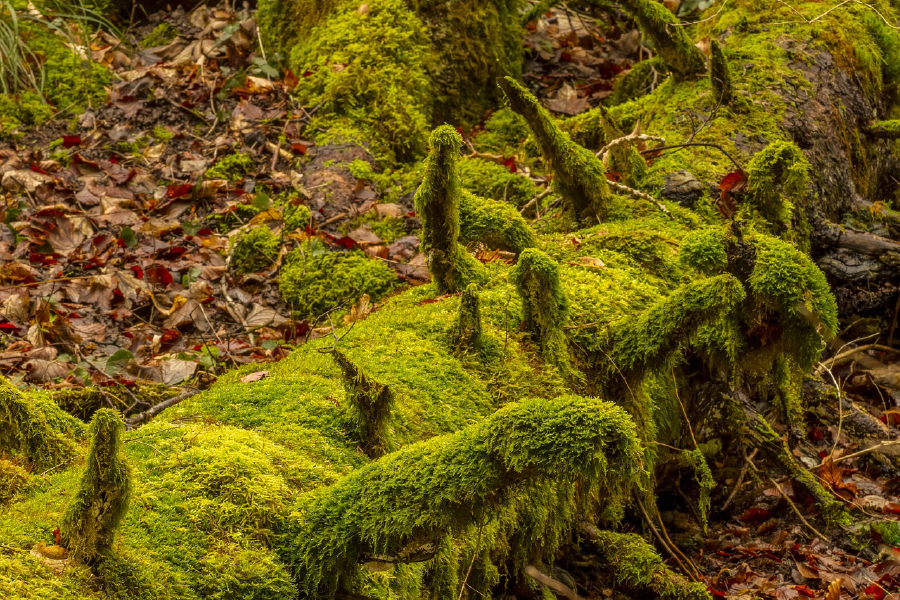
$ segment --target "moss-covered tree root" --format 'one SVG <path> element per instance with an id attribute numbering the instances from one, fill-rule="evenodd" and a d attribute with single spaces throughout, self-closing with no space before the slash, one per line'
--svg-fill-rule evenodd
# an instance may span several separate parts
<path id="1" fill-rule="evenodd" d="M 372 458 L 380 457 L 391 449 L 389 429 L 390 412 L 394 402 L 394 395 L 389 387 L 370 378 L 341 352 L 335 349 L 331 354 L 340 370 L 348 402 L 352 412 L 357 436 L 357 440 L 366 455 Z"/>

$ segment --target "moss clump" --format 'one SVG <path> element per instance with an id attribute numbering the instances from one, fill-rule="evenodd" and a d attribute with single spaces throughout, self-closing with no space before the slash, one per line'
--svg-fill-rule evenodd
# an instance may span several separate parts
<path id="1" fill-rule="evenodd" d="M 298 251 L 292 251 L 286 258 L 286 263 L 281 273 L 279 287 L 283 297 L 299 318 L 316 317 L 337 306 L 354 302 L 364 294 L 368 294 L 373 301 L 394 289 L 399 283 L 395 273 L 380 260 L 370 259 L 363 253 L 357 251 L 342 253 L 330 252 L 307 258 Z"/>
<path id="2" fill-rule="evenodd" d="M 900 120 L 888 120 L 884 121 L 878 121 L 869 126 L 867 132 L 874 137 L 886 139 L 900 139 Z"/>
<path id="3" fill-rule="evenodd" d="M 443 539 L 474 539 L 482 522 L 485 559 L 490 560 L 495 551 L 526 557 L 552 556 L 585 500 L 598 494 L 612 504 L 620 503 L 641 468 L 642 451 L 631 420 L 620 407 L 599 400 L 571 396 L 548 400 L 534 400 L 508 405 L 481 422 L 459 432 L 410 446 L 358 469 L 334 485 L 300 498 L 284 552 L 303 594 L 332 597 L 339 588 L 354 590 L 360 579 L 359 563 L 365 554 L 396 558 L 421 552 L 435 554 Z M 541 513 L 557 491 L 580 489 L 578 497 L 562 492 L 557 512 Z M 468 567 L 468 558 L 458 556 L 448 568 L 450 573 Z M 437 591 L 433 597 L 448 597 L 445 589 L 443 595 Z"/>
<path id="4" fill-rule="evenodd" d="M 250 173 L 255 169 L 256 165 L 255 161 L 250 155 L 241 153 L 234 153 L 226 156 L 218 160 L 215 165 L 206 171 L 205 176 L 208 179 L 222 179 L 234 182 L 239 180 Z"/>
<path id="5" fill-rule="evenodd" d="M 470 284 L 461 296 L 459 311 L 451 335 L 454 344 L 457 349 L 473 350 L 478 348 L 482 341 L 482 325 L 479 295 L 475 284 Z"/>
<path id="6" fill-rule="evenodd" d="M 107 88 L 111 85 L 112 75 L 108 69 L 89 59 L 83 58 L 67 45 L 66 39 L 39 25 L 36 25 L 28 31 L 28 43 L 44 61 L 44 90 L 50 103 L 59 109 L 77 113 L 87 107 L 101 107 L 107 100 Z"/>
<path id="7" fill-rule="evenodd" d="M 697 77 L 706 72 L 706 66 L 701 52 L 693 43 L 674 15 L 661 4 L 652 0 L 622 0 L 622 7 L 635 18 L 641 30 L 653 43 L 658 55 L 662 57 L 673 74 L 681 80 Z"/>
<path id="8" fill-rule="evenodd" d="M 131 470 L 122 455 L 122 435 L 124 431 L 124 422 L 120 413 L 111 409 L 100 409 L 95 413 L 90 426 L 91 444 L 79 491 L 65 514 L 61 527 L 64 545 L 76 561 L 85 564 L 93 564 L 111 549 L 116 530 L 126 512 L 131 493 Z"/>
<path id="9" fill-rule="evenodd" d="M 249 547 L 231 542 L 224 542 L 203 557 L 201 561 L 202 571 L 196 583 L 196 587 L 199 597 L 210 600 L 230 600 L 236 598 L 244 598 L 256 600 L 279 600 L 298 597 L 298 591 L 290 574 L 274 553 L 263 548 Z"/>
<path id="10" fill-rule="evenodd" d="M 530 178 L 510 172 L 508 168 L 493 161 L 476 158 L 464 158 L 459 164 L 460 184 L 466 189 L 477 195 L 509 203 L 515 206 L 521 206 L 533 198 L 536 194 L 536 187 Z"/>
<path id="11" fill-rule="evenodd" d="M 651 91 L 654 81 L 661 82 L 668 72 L 662 60 L 655 57 L 651 59 L 640 61 L 624 74 L 616 78 L 612 92 L 608 99 L 608 105 L 613 106 L 642 97 Z"/>
<path id="12" fill-rule="evenodd" d="M 685 342 L 699 327 L 731 310 L 743 301 L 746 296 L 742 285 L 735 277 L 726 274 L 685 284 L 672 294 L 660 300 L 633 319 L 623 322 L 615 328 L 615 358 L 619 367 L 626 369 L 642 369 L 651 361 L 672 351 Z"/>
<path id="13" fill-rule="evenodd" d="M 528 223 L 514 207 L 502 202 L 478 197 L 464 190 L 460 196 L 459 212 L 460 218 L 459 240 L 464 244 L 481 243 L 490 248 L 519 253 L 528 248 L 537 247 L 537 238 Z"/>
<path id="14" fill-rule="evenodd" d="M 82 434 L 84 426 L 72 417 L 66 414 L 50 400 L 35 393 L 24 394 L 4 378 L 0 377 L 0 448 L 14 456 L 20 456 L 42 471 L 70 459 L 76 450 L 71 437 Z"/>
<path id="15" fill-rule="evenodd" d="M 6 504 L 20 492 L 26 488 L 30 481 L 31 477 L 27 471 L 18 465 L 8 460 L 0 459 L 0 507 Z"/>
<path id="16" fill-rule="evenodd" d="M 356 439 L 364 453 L 371 458 L 377 458 L 392 450 L 389 428 L 389 422 L 395 398 L 389 386 L 380 383 L 369 377 L 342 353 L 336 350 L 331 353 L 341 372 L 341 376 L 354 425 Z"/>
<path id="17" fill-rule="evenodd" d="M 712 40 L 710 46 L 710 81 L 714 99 L 718 104 L 725 105 L 730 104 L 733 98 L 733 90 L 731 76 L 729 66 L 720 46 L 716 40 Z"/>
<path id="18" fill-rule="evenodd" d="M 175 137 L 175 134 L 170 131 L 162 126 L 156 126 L 153 130 L 153 136 L 158 143 L 167 143 Z"/>
<path id="19" fill-rule="evenodd" d="M 145 49 L 163 46 L 174 40 L 178 33 L 169 23 L 163 22 L 158 25 L 139 42 L 139 47 Z"/>
<path id="20" fill-rule="evenodd" d="M 779 141 L 771 143 L 753 157 L 748 166 L 749 187 L 751 204 L 770 225 L 775 230 L 771 233 L 782 233 L 789 227 L 795 201 L 803 201 L 807 193 L 808 177 L 810 166 L 803 153 L 794 143 L 785 141 Z"/>
<path id="21" fill-rule="evenodd" d="M 726 248 L 728 241 L 725 231 L 720 227 L 711 227 L 692 232 L 683 238 L 680 247 L 679 258 L 682 263 L 707 274 L 715 274 L 724 270 L 728 262 Z"/>
<path id="22" fill-rule="evenodd" d="M 690 582 L 682 576 L 669 570 L 655 550 L 639 536 L 632 534 L 624 534 L 607 531 L 597 531 L 596 546 L 610 569 L 612 578 L 616 584 L 631 589 L 641 590 L 645 594 L 649 592 L 655 597 L 670 600 L 709 600 L 710 596 L 706 587 L 703 583 Z"/>
<path id="23" fill-rule="evenodd" d="M 305 231 L 310 226 L 311 213 L 308 207 L 298 202 L 288 202 L 283 209 L 284 219 L 284 227 L 287 232 L 292 232 L 298 229 Z"/>
<path id="24" fill-rule="evenodd" d="M 505 78 L 498 81 L 506 94 L 512 108 L 526 119 L 534 134 L 543 155 L 554 173 L 553 186 L 562 195 L 565 208 L 571 218 L 578 222 L 592 224 L 598 220 L 605 220 L 611 212 L 613 199 L 608 187 L 603 164 L 589 151 L 574 143 L 566 133 L 562 132 L 536 98 L 517 82 L 510 78 Z"/>
<path id="25" fill-rule="evenodd" d="M 463 139 L 453 127 L 445 125 L 435 129 L 430 138 L 431 151 L 427 159 L 425 176 L 415 196 L 415 206 L 423 225 L 422 243 L 432 277 L 440 293 L 454 293 L 460 291 L 469 283 L 484 279 L 482 266 L 459 245 L 460 223 L 459 211 L 462 193 L 456 164 Z"/>
<path id="26" fill-rule="evenodd" d="M 699 490 L 699 496 L 697 502 L 702 526 L 705 534 L 707 528 L 707 520 L 710 508 L 710 499 L 712 490 L 716 484 L 709 466 L 703 453 L 699 447 L 692 450 L 683 450 L 681 456 L 694 472 L 694 478 Z"/>
<path id="27" fill-rule="evenodd" d="M 241 235 L 236 243 L 232 258 L 232 262 L 237 272 L 243 274 L 261 271 L 274 263 L 281 247 L 281 239 L 266 226 L 262 225 L 250 229 Z"/>
<path id="28" fill-rule="evenodd" d="M 0 135 L 9 134 L 21 126 L 41 125 L 53 116 L 53 109 L 37 94 L 25 91 L 17 95 L 0 94 Z"/>
<path id="29" fill-rule="evenodd" d="M 528 136 L 530 131 L 526 122 L 520 115 L 508 108 L 503 108 L 493 113 L 484 124 L 484 131 L 473 134 L 473 143 L 478 150 L 493 153 L 505 153 L 506 150 L 517 149 Z"/>
<path id="30" fill-rule="evenodd" d="M 535 335 L 540 345 L 541 352 L 547 362 L 555 365 L 563 372 L 569 371 L 569 361 L 567 345 L 564 330 L 568 314 L 569 304 L 560 284 L 559 265 L 540 250 L 529 249 L 522 252 L 512 276 L 523 304 L 523 326 L 530 332 Z"/>

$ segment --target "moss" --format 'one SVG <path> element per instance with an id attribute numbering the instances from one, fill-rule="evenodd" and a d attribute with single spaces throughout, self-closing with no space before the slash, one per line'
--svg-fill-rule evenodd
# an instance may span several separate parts
<path id="1" fill-rule="evenodd" d="M 82 598 L 89 597 L 90 589 L 88 583 L 89 575 L 83 567 L 70 567 L 62 577 L 58 575 L 44 565 L 40 559 L 25 552 L 19 552 L 12 555 L 0 554 L 0 597 L 21 600 L 55 600 L 61 597 Z"/>
<path id="2" fill-rule="evenodd" d="M 15 463 L 4 459 L 0 459 L 0 507 L 6 504 L 27 487 L 31 479 L 30 474 L 24 469 Z"/>
<path id="3" fill-rule="evenodd" d="M 205 176 L 208 179 L 222 179 L 234 182 L 239 180 L 250 173 L 256 168 L 256 163 L 251 155 L 240 153 L 234 153 L 221 158 L 210 168 L 206 171 Z"/>
<path id="4" fill-rule="evenodd" d="M 251 228 L 241 235 L 235 243 L 235 247 L 232 256 L 232 262 L 237 272 L 243 274 L 261 271 L 274 263 L 278 256 L 282 241 L 279 236 L 273 233 L 266 225 Z"/>
<path id="5" fill-rule="evenodd" d="M 724 105 L 730 104 L 733 98 L 733 90 L 730 69 L 726 58 L 719 44 L 716 40 L 712 40 L 710 44 L 710 82 L 714 100 L 718 103 Z"/>
<path id="6" fill-rule="evenodd" d="M 490 248 L 513 252 L 517 254 L 528 248 L 537 247 L 537 238 L 527 222 L 514 207 L 502 202 L 478 197 L 464 190 L 460 195 L 459 211 L 460 219 L 459 241 L 465 244 L 481 243 Z"/>
<path id="7" fill-rule="evenodd" d="M 459 162 L 459 172 L 461 186 L 475 194 L 498 201 L 504 201 L 516 206 L 521 206 L 533 198 L 537 193 L 535 184 L 528 177 L 510 172 L 508 168 L 495 162 L 477 158 L 465 158 Z"/>
<path id="8" fill-rule="evenodd" d="M 158 25 L 139 42 L 139 47 L 145 49 L 163 46 L 174 40 L 178 33 L 169 23 L 163 22 Z"/>
<path id="9" fill-rule="evenodd" d="M 127 415 L 129 408 L 134 412 L 139 412 L 143 408 L 134 405 L 133 396 L 150 405 L 154 405 L 167 399 L 177 393 L 170 388 L 161 384 L 153 384 L 143 383 L 139 386 L 109 385 L 102 389 L 95 387 L 64 389 L 52 392 L 52 400 L 65 412 L 87 423 L 99 408 L 107 407 L 111 401 L 114 408 Z"/>
<path id="10" fill-rule="evenodd" d="M 156 126 L 153 130 L 153 136 L 158 143 L 166 143 L 172 140 L 176 135 L 170 131 L 162 126 Z"/>
<path id="11" fill-rule="evenodd" d="M 435 129 L 430 138 L 431 151 L 427 159 L 425 177 L 415 196 L 415 207 L 423 225 L 422 245 L 432 277 L 440 293 L 454 293 L 463 289 L 468 283 L 483 280 L 481 265 L 459 245 L 460 227 L 460 205 L 462 198 L 457 166 L 459 152 L 462 145 L 462 138 L 452 126 L 445 125 Z"/>
<path id="12" fill-rule="evenodd" d="M 357 441 L 364 453 L 371 458 L 377 458 L 394 449 L 390 439 L 389 422 L 395 398 L 389 386 L 380 383 L 369 377 L 342 353 L 336 349 L 331 355 L 340 369 L 348 404 L 352 413 L 353 427 Z"/>
<path id="13" fill-rule="evenodd" d="M 357 470 L 337 484 L 302 498 L 295 508 L 292 528 L 286 538 L 285 559 L 289 561 L 302 593 L 332 597 L 339 588 L 353 589 L 359 580 L 359 563 L 365 554 L 398 557 L 433 548 L 447 535 L 475 535 L 480 522 L 489 533 L 482 542 L 489 552 L 495 542 L 516 543 L 524 556 L 552 555 L 569 519 L 578 515 L 572 508 L 593 494 L 600 493 L 611 502 L 620 501 L 641 464 L 641 450 L 631 422 L 623 410 L 610 403 L 570 396 L 549 400 L 533 400 L 507 406 L 483 421 L 454 434 L 413 445 Z M 540 520 L 535 512 L 551 498 L 532 495 L 552 489 L 538 483 L 567 482 L 563 487 L 570 488 L 573 479 L 580 481 L 581 499 L 564 494 L 569 509 Z M 520 512 L 522 505 L 531 507 L 531 517 Z M 550 527 L 557 534 L 551 537 L 541 534 Z"/>
<path id="14" fill-rule="evenodd" d="M 523 326 L 535 336 L 540 345 L 541 352 L 547 362 L 555 365 L 565 374 L 569 369 L 569 360 L 566 340 L 563 328 L 566 324 L 569 306 L 567 298 L 560 284 L 559 266 L 549 257 L 538 249 L 529 249 L 522 252 L 512 276 L 523 304 Z"/>
<path id="15" fill-rule="evenodd" d="M 91 445 L 86 462 L 86 467 L 78 493 L 66 513 L 61 526 L 63 541 L 73 559 L 84 564 L 92 564 L 111 549 L 116 530 L 126 512 L 131 493 L 131 470 L 122 456 L 122 435 L 124 431 L 124 424 L 121 414 L 111 409 L 100 409 L 95 413 L 90 426 Z"/>
<path id="16" fill-rule="evenodd" d="M 29 29 L 28 43 L 38 55 L 44 59 L 44 90 L 50 103 L 59 110 L 77 113 L 87 107 L 100 108 L 107 100 L 107 89 L 111 84 L 112 76 L 109 70 L 89 59 L 84 59 L 69 47 L 65 38 L 55 34 L 39 25 Z"/>
<path id="17" fill-rule="evenodd" d="M 674 350 L 702 325 L 732 310 L 744 300 L 745 292 L 740 282 L 731 275 L 722 275 L 706 279 L 701 279 L 684 285 L 671 295 L 660 300 L 632 320 L 622 323 L 614 329 L 615 347 L 615 359 L 621 369 L 638 369 Z"/>
<path id="18" fill-rule="evenodd" d="M 84 426 L 72 417 L 66 414 L 47 398 L 36 393 L 22 393 L 4 378 L 0 377 L 0 447 L 14 456 L 20 456 L 38 469 L 43 470 L 68 461 L 73 457 L 75 450 L 72 438 L 83 433 Z"/>
<path id="19" fill-rule="evenodd" d="M 636 535 L 616 533 L 608 531 L 599 531 L 595 544 L 611 570 L 612 577 L 616 584 L 632 589 L 643 590 L 663 599 L 680 600 L 707 600 L 711 597 L 704 584 L 690 582 L 680 575 L 670 571 L 652 546 Z"/>
<path id="20" fill-rule="evenodd" d="M 478 150 L 495 153 L 518 148 L 529 135 L 529 127 L 523 118 L 515 112 L 508 108 L 502 108 L 493 113 L 485 122 L 483 131 L 473 134 L 473 143 Z"/>
<path id="21" fill-rule="evenodd" d="M 399 282 L 394 272 L 380 260 L 368 259 L 364 253 L 356 251 L 343 253 L 329 252 L 308 258 L 296 250 L 288 254 L 280 278 L 279 287 L 284 299 L 299 318 L 315 317 L 342 304 L 353 303 L 366 293 L 374 301 L 398 286 Z"/>
<path id="22" fill-rule="evenodd" d="M 224 542 L 202 558 L 203 573 L 197 582 L 197 592 L 201 598 L 213 600 L 229 600 L 235 598 L 251 598 L 255 600 L 281 600 L 287 598 L 295 598 L 299 595 L 296 586 L 290 574 L 274 553 L 264 548 L 247 547 L 231 542 Z"/>
<path id="23" fill-rule="evenodd" d="M 748 166 L 748 175 L 751 206 L 756 209 L 764 220 L 770 224 L 772 233 L 782 233 L 789 227 L 795 202 L 802 202 L 806 197 L 810 166 L 801 150 L 793 142 L 779 141 L 771 143 L 753 157 Z"/>
<path id="24" fill-rule="evenodd" d="M 707 274 L 715 274 L 722 271 L 726 268 L 728 261 L 726 250 L 728 238 L 722 227 L 709 227 L 690 233 L 682 241 L 680 247 L 679 258 L 684 264 Z"/>
<path id="25" fill-rule="evenodd" d="M 287 232 L 292 232 L 298 229 L 305 231 L 310 225 L 311 214 L 310 210 L 306 205 L 293 201 L 288 203 L 283 207 L 284 221 L 284 227 Z"/>
<path id="26" fill-rule="evenodd" d="M 884 522 L 876 522 L 871 524 L 871 529 L 878 533 L 882 538 L 883 543 L 894 548 L 900 546 L 900 522 L 894 521 L 886 521 Z"/>
<path id="27" fill-rule="evenodd" d="M 645 160 L 632 143 L 615 145 L 609 152 L 608 167 L 624 184 L 636 187 L 645 174 Z M 600 119 L 606 142 L 609 143 L 624 136 L 624 132 L 611 113 L 603 105 L 596 109 L 600 114 Z"/>
<path id="28" fill-rule="evenodd" d="M 641 30 L 652 42 L 658 55 L 662 57 L 669 68 L 678 79 L 689 79 L 700 76 L 706 71 L 706 65 L 702 54 L 686 33 L 686 28 L 679 26 L 678 19 L 661 4 L 652 0 L 623 0 L 622 7 L 635 18 Z"/>
<path id="29" fill-rule="evenodd" d="M 709 466 L 703 452 L 699 447 L 692 450 L 683 450 L 681 455 L 694 472 L 694 478 L 699 490 L 699 495 L 697 502 L 702 526 L 705 534 L 707 529 L 711 493 L 716 484 Z"/>
<path id="30" fill-rule="evenodd" d="M 900 139 L 900 120 L 887 120 L 873 123 L 867 130 L 868 133 L 874 137 L 888 139 Z"/>
<path id="31" fill-rule="evenodd" d="M 54 111 L 40 96 L 33 92 L 26 91 L 16 95 L 0 94 L 0 135 L 11 133 L 19 127 L 26 126 L 40 125 L 52 118 Z"/>
<path id="32" fill-rule="evenodd" d="M 451 336 L 456 349 L 475 350 L 481 345 L 483 332 L 479 294 L 475 284 L 470 284 L 462 294 L 457 318 Z"/>
<path id="33" fill-rule="evenodd" d="M 612 211 L 613 198 L 609 191 L 603 165 L 591 152 L 574 143 L 553 121 L 549 114 L 525 88 L 509 77 L 499 81 L 513 109 L 524 117 L 533 131 L 541 150 L 554 174 L 553 186 L 563 197 L 564 206 L 572 219 L 578 222 L 592 224 L 597 220 L 605 220 Z"/>
<path id="34" fill-rule="evenodd" d="M 616 78 L 612 92 L 608 99 L 608 104 L 614 106 L 641 97 L 652 91 L 655 82 L 661 81 L 667 75 L 667 70 L 662 60 L 658 58 L 654 58 L 640 61 L 624 74 Z"/>

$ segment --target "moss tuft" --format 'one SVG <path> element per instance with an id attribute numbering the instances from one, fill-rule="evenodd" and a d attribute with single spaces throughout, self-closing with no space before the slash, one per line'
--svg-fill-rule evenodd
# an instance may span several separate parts
<path id="1" fill-rule="evenodd" d="M 140 41 L 139 48 L 153 48 L 163 46 L 174 40 L 178 33 L 168 22 L 163 22 L 158 25 Z"/>
<path id="2" fill-rule="evenodd" d="M 728 242 L 727 235 L 722 227 L 711 227 L 692 232 L 684 237 L 680 247 L 679 258 L 682 263 L 709 275 L 721 272 L 726 268 L 728 261 L 726 249 Z"/>
<path id="3" fill-rule="evenodd" d="M 609 216 L 613 199 L 608 187 L 603 164 L 593 153 L 574 143 L 554 122 L 547 111 L 540 104 L 522 85 L 510 78 L 504 78 L 498 82 L 506 94 L 512 108 L 525 118 L 533 132 L 543 155 L 554 173 L 553 186 L 562 196 L 566 210 L 576 222 L 592 224 L 598 219 L 603 220 Z"/>
<path id="4" fill-rule="evenodd" d="M 341 376 L 354 425 L 356 441 L 366 455 L 372 458 L 378 458 L 391 451 L 393 446 L 390 439 L 389 422 L 395 399 L 392 391 L 389 386 L 380 383 L 368 376 L 342 353 L 336 349 L 331 354 L 341 371 Z"/>
<path id="5" fill-rule="evenodd" d="M 318 316 L 340 305 L 354 302 L 367 293 L 373 301 L 396 288 L 399 283 L 395 273 L 380 260 L 370 259 L 363 253 L 356 251 L 343 253 L 329 252 L 309 257 L 296 250 L 287 255 L 280 277 L 279 288 L 284 299 L 299 318 L 309 318 Z"/>
<path id="6" fill-rule="evenodd" d="M 481 243 L 490 248 L 513 252 L 517 254 L 528 248 L 536 247 L 538 243 L 537 238 L 528 223 L 514 207 L 502 202 L 479 197 L 464 191 L 460 195 L 459 213 L 460 221 L 459 241 L 466 244 Z"/>
<path id="7" fill-rule="evenodd" d="M 27 471 L 13 462 L 4 459 L 0 459 L 0 507 L 6 504 L 16 496 L 20 492 L 26 488 L 32 478 Z"/>
<path id="8" fill-rule="evenodd" d="M 124 431 L 124 422 L 120 413 L 111 409 L 100 409 L 95 413 L 90 426 L 91 444 L 79 491 L 64 516 L 61 528 L 64 545 L 76 561 L 85 564 L 93 564 L 111 549 L 117 527 L 126 513 L 131 493 L 131 470 L 122 456 L 122 435 Z"/>
<path id="9" fill-rule="evenodd" d="M 236 243 L 232 258 L 232 262 L 237 272 L 243 274 L 261 271 L 274 263 L 278 256 L 281 245 L 281 239 L 266 226 L 262 225 L 252 228 L 241 234 Z"/>
<path id="10" fill-rule="evenodd" d="M 511 173 L 507 167 L 492 161 L 478 158 L 463 158 L 459 164 L 460 180 L 462 187 L 479 196 L 490 198 L 497 201 L 504 201 L 515 206 L 521 206 L 533 198 L 536 194 L 536 186 L 529 178 L 520 174 Z"/>
<path id="11" fill-rule="evenodd" d="M 753 156 L 748 166 L 749 187 L 751 204 L 770 225 L 773 229 L 771 233 L 783 233 L 790 225 L 794 202 L 802 202 L 806 197 L 809 180 L 808 174 L 810 166 L 803 153 L 793 142 L 777 141 L 770 144 Z"/>
<path id="12" fill-rule="evenodd" d="M 239 180 L 250 173 L 255 169 L 256 163 L 251 155 L 240 153 L 235 153 L 226 156 L 218 160 L 215 165 L 208 169 L 205 174 L 206 179 L 222 179 L 234 182 Z"/>
<path id="13" fill-rule="evenodd" d="M 284 213 L 284 229 L 288 232 L 293 232 L 299 229 L 305 231 L 310 224 L 311 214 L 310 210 L 306 205 L 300 204 L 298 200 L 296 203 L 289 201 L 283 209 Z"/>
<path id="14" fill-rule="evenodd" d="M 256 600 L 279 600 L 298 597 L 298 591 L 290 574 L 274 553 L 263 548 L 247 547 L 231 542 L 224 542 L 205 555 L 201 562 L 203 569 L 196 586 L 199 597 L 209 600 L 229 600 L 235 598 L 244 598 Z"/>
<path id="15" fill-rule="evenodd" d="M 697 502 L 702 526 L 705 534 L 707 529 L 711 493 L 716 484 L 709 466 L 703 453 L 699 447 L 693 450 L 683 450 L 681 455 L 694 472 L 694 478 L 699 490 L 699 496 Z"/>
<path id="16" fill-rule="evenodd" d="M 710 46 L 710 81 L 714 99 L 718 104 L 725 105 L 730 104 L 733 98 L 733 89 L 730 71 L 727 60 L 724 55 L 720 46 L 716 40 L 712 40 Z"/>
<path id="17" fill-rule="evenodd" d="M 560 284 L 559 265 L 552 259 L 538 249 L 529 249 L 522 252 L 512 276 L 523 304 L 523 326 L 536 337 L 542 354 L 547 362 L 555 365 L 565 374 L 569 369 L 568 350 L 564 330 L 567 319 L 569 306 L 567 298 Z"/>

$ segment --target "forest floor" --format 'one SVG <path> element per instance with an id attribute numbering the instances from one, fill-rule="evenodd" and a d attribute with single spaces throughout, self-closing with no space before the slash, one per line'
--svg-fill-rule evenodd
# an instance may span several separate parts
<path id="1" fill-rule="evenodd" d="M 384 203 L 384 191 L 361 179 L 332 218 L 314 217 L 305 230 L 285 231 L 283 208 L 290 203 L 303 203 L 307 194 L 300 162 L 329 152 L 304 140 L 304 127 L 317 107 L 299 107 L 289 94 L 302 74 L 281 74 L 258 49 L 253 15 L 203 7 L 155 14 L 121 41 L 106 35 L 95 40 L 92 57 L 117 73 L 106 105 L 26 131 L 16 143 L 0 142 L 0 180 L 7 199 L 6 222 L 18 230 L 19 244 L 8 227 L 0 233 L 0 372 L 14 382 L 58 390 L 89 386 L 133 388 L 149 381 L 169 386 L 192 385 L 234 365 L 280 360 L 295 346 L 331 332 L 326 319 L 295 320 L 278 291 L 277 272 L 286 250 L 296 241 L 315 239 L 323 247 L 359 249 L 391 266 L 408 285 L 427 281 L 411 192 Z M 725 482 L 740 492 L 714 495 L 712 520 L 704 533 L 677 498 L 659 501 L 667 528 L 703 574 L 714 596 L 733 598 L 841 598 L 899 598 L 900 579 L 900 536 L 879 524 L 900 513 L 900 478 L 860 454 L 838 423 L 811 412 L 805 439 L 793 452 L 811 468 L 831 453 L 846 459 L 814 470 L 839 499 L 870 517 L 840 540 L 810 539 L 813 501 L 788 479 L 774 484 L 755 470 L 751 455 L 739 479 Z M 559 9 L 545 15 L 526 33 L 526 81 L 554 113 L 572 116 L 595 106 L 610 93 L 614 77 L 649 55 L 636 28 L 624 18 L 601 27 L 587 15 Z M 880 371 L 856 372 L 856 355 L 845 355 L 828 370 L 851 399 L 899 438 L 900 373 L 889 362 L 897 356 L 869 348 L 867 360 L 880 362 Z M 241 275 L 230 268 L 231 239 L 249 226 L 262 224 L 281 232 L 282 245 L 270 268 Z M 580 591 L 591 598 L 608 595 L 592 583 L 589 545 L 568 554 L 560 565 L 574 575 Z M 178 35 L 162 45 L 125 51 L 165 21 Z M 379 219 L 403 219 L 403 229 L 386 236 Z M 498 159 L 513 172 L 524 170 L 514 156 Z M 224 158 L 237 151 L 250 159 L 237 165 Z M 872 543 L 851 554 L 844 550 L 863 539 Z M 126 401 L 133 413 L 144 407 Z"/>

